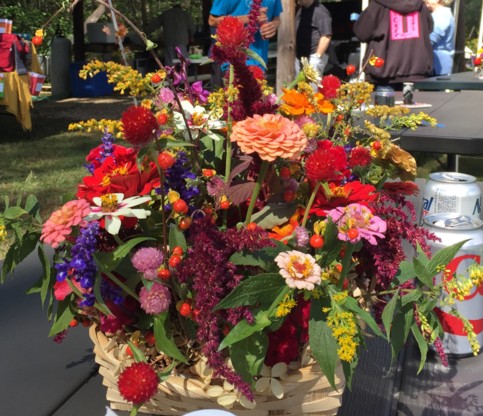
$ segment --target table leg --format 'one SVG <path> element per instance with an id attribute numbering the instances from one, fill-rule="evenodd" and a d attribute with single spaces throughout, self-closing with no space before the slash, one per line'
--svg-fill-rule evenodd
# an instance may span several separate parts
<path id="1" fill-rule="evenodd" d="M 449 172 L 458 172 L 458 155 L 454 154 L 448 154 L 447 157 L 447 168 Z"/>

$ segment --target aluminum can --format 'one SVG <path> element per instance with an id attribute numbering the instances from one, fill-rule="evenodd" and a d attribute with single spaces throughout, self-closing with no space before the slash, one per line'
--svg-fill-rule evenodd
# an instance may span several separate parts
<path id="1" fill-rule="evenodd" d="M 406 82 L 404 83 L 403 84 L 403 103 L 409 105 L 414 104 L 413 98 L 414 92 L 414 83 L 410 82 Z"/>
<path id="2" fill-rule="evenodd" d="M 423 191 L 422 218 L 433 213 L 457 213 L 463 215 L 468 215 L 479 219 L 481 215 L 481 202 L 482 204 L 481 190 L 477 183 L 475 177 L 467 174 L 455 172 L 437 172 L 430 174 Z"/>
<path id="3" fill-rule="evenodd" d="M 388 86 L 378 86 L 375 91 L 374 94 L 374 104 L 377 105 L 385 105 L 390 107 L 394 107 L 395 103 L 395 93 L 394 89 L 390 86 L 386 85 Z"/>
<path id="4" fill-rule="evenodd" d="M 468 267 L 474 263 L 481 264 L 483 255 L 483 221 L 473 217 L 456 214 L 441 213 L 428 215 L 424 219 L 424 227 L 441 239 L 441 241 L 428 241 L 433 254 L 443 248 L 464 240 L 468 240 L 447 266 L 446 270 L 435 277 L 435 284 L 443 283 L 442 297 L 444 297 L 444 283 L 454 278 L 462 277 L 468 277 Z M 444 330 L 443 345 L 444 349 L 447 354 L 461 357 L 474 355 L 473 353 L 461 320 L 448 313 L 450 308 L 446 305 L 442 304 L 434 309 Z M 471 293 L 461 301 L 456 300 L 452 307 L 472 323 L 479 343 L 483 346 L 483 285 L 472 289 Z"/>

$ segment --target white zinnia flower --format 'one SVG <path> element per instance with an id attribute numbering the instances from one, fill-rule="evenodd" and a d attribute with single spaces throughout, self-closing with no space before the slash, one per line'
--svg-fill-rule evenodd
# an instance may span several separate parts
<path id="1" fill-rule="evenodd" d="M 321 282 L 321 275 L 322 271 L 320 267 L 316 262 L 315 258 L 308 254 L 297 251 L 289 251 L 287 252 L 282 252 L 274 259 L 280 269 L 280 273 L 286 280 L 287 285 L 292 288 L 313 290 L 316 284 L 319 285 Z"/>
<path id="2" fill-rule="evenodd" d="M 131 207 L 139 205 L 151 200 L 151 196 L 144 196 L 142 197 L 136 196 L 124 199 L 124 194 L 120 193 L 112 193 L 98 197 L 94 197 L 93 201 L 97 206 L 91 206 L 91 212 L 85 218 L 85 220 L 89 221 L 101 219 L 103 216 L 105 219 L 105 228 L 111 235 L 118 235 L 121 225 L 121 221 L 120 216 L 127 217 L 135 217 L 139 219 L 144 219 L 152 213 L 148 210 L 142 209 L 141 208 L 133 209 Z"/>

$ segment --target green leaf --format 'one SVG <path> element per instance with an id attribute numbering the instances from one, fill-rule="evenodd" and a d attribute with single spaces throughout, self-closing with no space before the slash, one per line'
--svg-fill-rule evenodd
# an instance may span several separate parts
<path id="1" fill-rule="evenodd" d="M 415 323 L 411 326 L 411 330 L 415 338 L 419 348 L 421 356 L 420 360 L 420 364 L 417 373 L 419 374 L 423 368 L 426 361 L 428 349 L 428 345 L 417 324 Z"/>
<path id="2" fill-rule="evenodd" d="M 429 273 L 425 266 L 422 264 L 418 258 L 414 258 L 413 260 L 414 268 L 416 275 L 417 279 L 429 288 L 433 288 L 434 287 L 433 280 L 433 275 Z"/>
<path id="3" fill-rule="evenodd" d="M 266 64 L 264 60 L 255 52 L 252 50 L 248 48 L 245 51 L 245 52 L 248 56 L 256 61 L 266 70 Z"/>
<path id="4" fill-rule="evenodd" d="M 309 338 L 311 351 L 329 382 L 332 388 L 336 390 L 335 377 L 335 371 L 338 360 L 337 350 L 338 346 L 336 341 L 332 334 L 332 330 L 326 324 L 324 315 L 322 311 L 322 305 L 320 301 L 313 299 L 311 305 L 309 325 Z"/>
<path id="5" fill-rule="evenodd" d="M 244 319 L 237 324 L 228 334 L 223 340 L 218 349 L 220 351 L 227 347 L 243 340 L 249 337 L 255 333 L 260 332 L 271 324 L 271 321 L 268 316 L 267 311 L 259 311 L 255 317 L 255 322 L 252 324 L 250 324 Z"/>
<path id="6" fill-rule="evenodd" d="M 370 313 L 366 311 L 359 307 L 357 300 L 351 297 L 346 297 L 346 304 L 347 308 L 353 312 L 367 324 L 371 329 L 375 335 L 382 337 L 388 339 L 382 332 L 374 319 L 370 314 Z"/>
<path id="7" fill-rule="evenodd" d="M 351 392 L 352 388 L 353 375 L 358 363 L 358 356 L 356 355 L 353 360 L 349 363 L 345 361 L 341 361 L 347 388 L 348 388 Z"/>
<path id="8" fill-rule="evenodd" d="M 326 224 L 326 228 L 324 233 L 324 237 L 325 241 L 321 266 L 326 266 L 331 264 L 338 259 L 342 245 L 341 241 L 338 237 L 338 228 L 333 221 L 329 219 Z"/>
<path id="9" fill-rule="evenodd" d="M 148 39 L 146 39 L 146 51 L 149 51 L 155 49 L 158 45 L 150 40 Z"/>
<path id="10" fill-rule="evenodd" d="M 278 267 L 274 261 L 275 257 L 282 252 L 287 251 L 287 246 L 281 242 L 277 241 L 275 247 L 266 247 L 253 253 L 244 251 L 240 252 L 235 252 L 228 260 L 235 265 L 255 266 L 260 267 L 266 270 L 272 270 L 270 269 L 278 270 Z"/>
<path id="11" fill-rule="evenodd" d="M 468 240 L 461 241 L 457 243 L 437 251 L 432 257 L 427 265 L 428 273 L 433 276 L 438 273 L 438 268 L 442 265 L 446 266 L 455 256 L 460 250 L 463 245 L 470 240 L 466 239 Z"/>
<path id="12" fill-rule="evenodd" d="M 270 273 L 251 276 L 244 280 L 229 294 L 215 306 L 214 310 L 233 308 L 241 306 L 253 305 L 259 303 L 263 305 L 271 304 L 287 286 L 285 281 L 280 274 Z"/>
<path id="13" fill-rule="evenodd" d="M 4 215 L 5 219 L 12 220 L 18 219 L 19 218 L 24 215 L 28 214 L 27 211 L 22 208 L 18 206 L 13 206 L 8 208 L 4 211 Z"/>
<path id="14" fill-rule="evenodd" d="M 220 140 L 214 140 L 208 136 L 203 136 L 200 141 L 200 150 L 199 154 L 203 159 L 205 161 L 204 166 L 210 167 L 216 169 L 214 170 L 219 170 L 223 169 L 222 163 L 224 159 L 225 151 L 225 141 L 220 135 Z"/>
<path id="15" fill-rule="evenodd" d="M 187 245 L 185 237 L 182 231 L 174 224 L 170 224 L 169 229 L 169 246 L 172 248 L 179 246 L 185 251 L 187 250 Z"/>
<path id="16" fill-rule="evenodd" d="M 147 358 L 144 353 L 140 350 L 138 346 L 132 342 L 128 340 L 127 342 L 133 353 L 135 361 L 138 362 L 147 362 Z"/>
<path id="17" fill-rule="evenodd" d="M 399 311 L 395 316 L 393 320 L 391 335 L 391 344 L 393 352 L 393 356 L 395 357 L 403 347 L 405 345 L 411 326 L 414 322 L 414 313 L 412 304 L 407 304 L 406 306 L 402 307 Z"/>
<path id="18" fill-rule="evenodd" d="M 402 306 L 404 306 L 409 303 L 413 303 L 420 299 L 423 294 L 421 292 L 417 291 L 414 291 L 410 292 L 401 297 L 401 302 Z"/>
<path id="19" fill-rule="evenodd" d="M 295 203 L 289 202 L 291 203 L 286 203 L 274 204 L 276 203 L 269 204 L 256 213 L 252 215 L 251 220 L 261 227 L 265 229 L 270 229 L 276 226 L 283 224 L 288 221 L 295 211 L 297 206 Z"/>
<path id="20" fill-rule="evenodd" d="M 160 139 L 156 141 L 156 151 L 158 146 L 158 144 L 161 149 L 171 148 L 188 147 L 194 147 L 194 144 L 187 142 L 179 140 L 174 140 L 170 138 L 171 139 Z"/>
<path id="21" fill-rule="evenodd" d="M 60 332 L 61 332 L 67 328 L 74 317 L 74 313 L 70 307 L 70 302 L 67 298 L 65 301 L 59 302 L 53 324 L 49 333 L 49 336 L 53 336 Z"/>
<path id="22" fill-rule="evenodd" d="M 42 276 L 43 276 L 40 280 L 41 284 L 40 289 L 41 302 L 43 306 L 46 299 L 50 289 L 55 283 L 55 277 L 53 273 L 51 273 L 52 269 L 49 257 L 45 254 L 45 250 L 41 244 L 38 248 L 38 256 L 42 266 Z"/>
<path id="23" fill-rule="evenodd" d="M 398 286 L 410 280 L 414 279 L 416 274 L 415 272 L 413 263 L 405 260 L 400 263 L 398 272 L 396 276 Z"/>
<path id="24" fill-rule="evenodd" d="M 154 332 L 156 343 L 156 348 L 159 352 L 163 352 L 170 357 L 176 360 L 186 364 L 189 362 L 187 360 L 178 348 L 173 338 L 172 333 L 169 327 L 169 315 L 167 311 L 154 317 Z"/>
<path id="25" fill-rule="evenodd" d="M 396 307 L 399 302 L 399 288 L 395 293 L 390 301 L 386 305 L 382 313 L 382 320 L 388 339 L 390 338 L 391 331 L 391 327 Z"/>
<path id="26" fill-rule="evenodd" d="M 103 313 L 108 316 L 112 316 L 114 315 L 109 309 L 105 303 L 103 298 L 102 298 L 100 286 L 101 286 L 102 279 L 98 278 L 97 278 L 94 283 L 94 284 L 93 288 L 96 301 L 95 307 L 101 311 Z"/>
<path id="27" fill-rule="evenodd" d="M 129 240 L 118 247 L 115 249 L 113 259 L 116 260 L 122 259 L 127 256 L 131 254 L 133 248 L 139 244 L 145 241 L 153 241 L 157 240 L 155 238 L 147 237 L 139 237 Z"/>
<path id="28" fill-rule="evenodd" d="M 246 382 L 253 383 L 254 377 L 260 373 L 268 347 L 268 338 L 266 334 L 262 332 L 258 332 L 253 334 L 249 337 L 242 340 L 241 341 L 230 346 L 230 355 L 233 366 L 235 370 Z"/>

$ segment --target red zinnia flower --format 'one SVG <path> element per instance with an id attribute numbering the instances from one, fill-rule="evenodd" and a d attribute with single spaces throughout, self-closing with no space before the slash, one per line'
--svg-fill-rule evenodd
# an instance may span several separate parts
<path id="1" fill-rule="evenodd" d="M 77 197 L 85 199 L 92 202 L 93 198 L 108 193 L 122 193 L 127 197 L 148 194 L 154 187 L 159 186 L 159 177 L 157 173 L 156 165 L 152 162 L 146 165 L 144 169 L 140 171 L 137 163 L 135 151 L 128 152 L 116 151 L 114 154 L 106 158 L 102 163 L 96 162 L 94 171 L 92 175 L 83 178 L 83 183 L 78 185 Z M 95 153 L 89 156 L 92 161 Z M 118 146 L 120 151 L 123 147 Z"/>
<path id="2" fill-rule="evenodd" d="M 135 146 L 141 146 L 147 144 L 155 138 L 155 134 L 158 127 L 158 121 L 152 112 L 146 108 L 141 106 L 131 106 L 123 113 L 121 119 L 123 126 L 124 137 L 129 143 Z"/>
<path id="3" fill-rule="evenodd" d="M 371 155 L 369 150 L 363 147 L 358 146 L 352 149 L 350 154 L 349 161 L 349 166 L 353 168 L 354 167 L 359 166 L 363 167 L 368 165 L 371 163 L 372 159 Z"/>
<path id="4" fill-rule="evenodd" d="M 377 199 L 378 195 L 374 186 L 370 184 L 363 184 L 358 181 L 354 181 L 346 183 L 342 186 L 338 186 L 333 183 L 329 184 L 331 194 L 327 196 L 324 189 L 320 189 L 316 196 L 314 203 L 310 212 L 320 216 L 324 216 L 326 210 L 348 205 L 352 203 L 359 203 L 363 205 L 367 205 Z"/>
<path id="5" fill-rule="evenodd" d="M 338 97 L 337 96 L 337 92 L 341 85 L 341 83 L 340 79 L 333 75 L 329 74 L 329 75 L 324 76 L 322 80 L 322 87 L 318 89 L 324 96 L 326 99 L 330 99 Z"/>
<path id="6" fill-rule="evenodd" d="M 225 16 L 220 22 L 217 28 L 216 38 L 218 42 L 222 48 L 239 49 L 248 47 L 247 43 L 248 33 L 243 24 L 237 17 L 231 16 Z"/>
<path id="7" fill-rule="evenodd" d="M 157 391 L 157 387 L 159 380 L 157 375 L 150 365 L 144 362 L 136 362 L 122 372 L 119 377 L 118 384 L 119 391 L 124 399 L 135 404 L 141 404 L 147 401 L 155 395 Z"/>
<path id="8" fill-rule="evenodd" d="M 309 180 L 314 181 L 341 181 L 346 175 L 348 166 L 346 154 L 344 148 L 341 146 L 333 146 L 332 142 L 328 140 L 321 140 L 318 147 L 308 158 L 306 164 L 306 175 Z"/>

